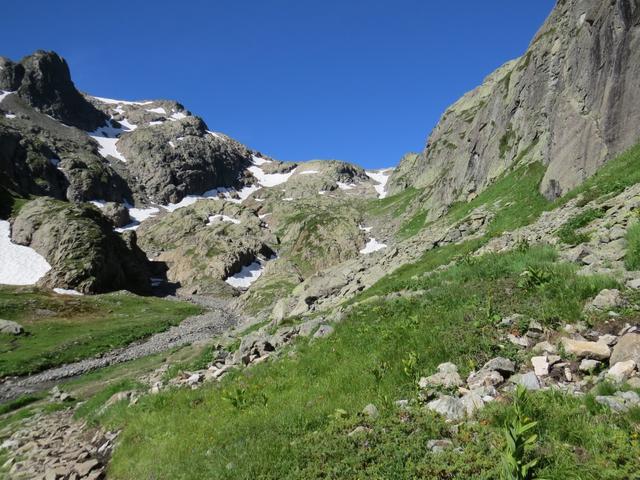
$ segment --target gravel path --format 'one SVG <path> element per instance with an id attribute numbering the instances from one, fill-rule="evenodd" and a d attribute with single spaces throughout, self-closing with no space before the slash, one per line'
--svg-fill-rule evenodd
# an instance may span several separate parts
<path id="1" fill-rule="evenodd" d="M 224 303 L 211 299 L 199 297 L 189 299 L 193 302 L 211 309 L 200 315 L 189 317 L 177 326 L 172 327 L 168 330 L 153 335 L 147 339 L 118 349 L 113 350 L 98 357 L 91 358 L 44 371 L 40 373 L 24 377 L 10 378 L 0 381 L 0 403 L 9 401 L 25 394 L 40 391 L 49 387 L 59 380 L 76 376 L 111 365 L 133 360 L 181 346 L 209 339 L 222 334 L 236 326 L 243 320 L 241 316 L 229 311 Z"/>

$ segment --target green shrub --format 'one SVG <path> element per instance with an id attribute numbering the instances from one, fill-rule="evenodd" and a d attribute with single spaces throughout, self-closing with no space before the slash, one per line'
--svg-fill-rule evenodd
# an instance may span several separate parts
<path id="1" fill-rule="evenodd" d="M 640 269 L 640 223 L 634 223 L 628 230 L 626 236 L 627 246 L 627 250 L 625 258 L 625 265 L 628 270 L 636 270 Z"/>

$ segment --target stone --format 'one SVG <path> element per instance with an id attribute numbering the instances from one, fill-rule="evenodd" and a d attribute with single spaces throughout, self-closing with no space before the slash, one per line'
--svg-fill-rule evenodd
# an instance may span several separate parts
<path id="1" fill-rule="evenodd" d="M 19 335 L 24 332 L 24 328 L 19 324 L 17 322 L 0 319 L 0 334 Z"/>
<path id="2" fill-rule="evenodd" d="M 628 360 L 626 361 L 618 362 L 613 365 L 608 371 L 606 375 L 607 378 L 616 382 L 621 383 L 628 379 L 633 373 L 636 367 L 636 362 L 633 360 Z"/>
<path id="3" fill-rule="evenodd" d="M 478 372 L 470 374 L 467 380 L 467 383 L 470 390 L 475 390 L 475 389 L 487 386 L 498 386 L 504 382 L 504 378 L 498 371 L 492 370 L 485 370 L 483 369 Z"/>
<path id="4" fill-rule="evenodd" d="M 620 337 L 617 343 L 613 349 L 610 360 L 610 365 L 614 365 L 619 362 L 630 360 L 634 360 L 636 364 L 640 364 L 640 334 L 634 333 L 627 333 Z"/>
<path id="5" fill-rule="evenodd" d="M 495 357 L 487 362 L 483 365 L 482 370 L 491 370 L 496 371 L 504 375 L 504 374 L 508 375 L 515 372 L 515 366 L 514 362 L 506 358 L 502 357 Z"/>
<path id="6" fill-rule="evenodd" d="M 514 324 L 520 321 L 525 318 L 524 315 L 518 314 L 513 314 L 504 318 L 500 321 L 499 326 L 504 327 L 512 326 Z"/>
<path id="7" fill-rule="evenodd" d="M 320 326 L 313 336 L 315 339 L 328 337 L 330 335 L 334 332 L 334 328 L 331 326 L 326 324 Z"/>
<path id="8" fill-rule="evenodd" d="M 536 356 L 531 358 L 531 362 L 534 368 L 534 371 L 537 376 L 545 376 L 549 374 L 549 367 L 550 365 L 548 361 L 546 356 Z"/>
<path id="9" fill-rule="evenodd" d="M 616 289 L 604 289 L 587 305 L 587 309 L 593 310 L 606 311 L 613 308 L 617 308 L 623 306 L 625 303 L 620 291 Z"/>
<path id="10" fill-rule="evenodd" d="M 448 439 L 434 439 L 427 442 L 426 448 L 433 453 L 440 453 L 444 451 L 453 447 L 453 442 Z"/>
<path id="11" fill-rule="evenodd" d="M 191 374 L 186 380 L 187 385 L 193 386 L 201 382 L 203 378 L 202 374 L 196 372 L 196 373 Z"/>
<path id="12" fill-rule="evenodd" d="M 596 360 L 590 359 L 583 359 L 580 364 L 579 366 L 579 370 L 586 373 L 591 373 L 597 369 L 601 364 L 601 362 Z"/>
<path id="13" fill-rule="evenodd" d="M 617 341 L 617 336 L 609 334 L 607 334 L 599 336 L 597 342 L 606 344 L 608 346 L 614 346 Z"/>
<path id="14" fill-rule="evenodd" d="M 627 384 L 628 384 L 630 388 L 636 389 L 640 389 L 640 377 L 636 376 L 633 376 L 627 380 Z"/>
<path id="15" fill-rule="evenodd" d="M 483 399 L 479 394 L 474 391 L 472 391 L 462 396 L 460 400 L 462 404 L 465 409 L 467 416 L 470 417 L 478 410 L 483 408 L 485 403 Z"/>
<path id="16" fill-rule="evenodd" d="M 118 392 L 112 395 L 107 401 L 102 408 L 106 409 L 122 401 L 129 401 L 134 392 L 130 391 L 121 391 L 123 392 Z"/>
<path id="17" fill-rule="evenodd" d="M 525 389 L 535 391 L 541 388 L 540 382 L 534 372 L 526 372 L 528 373 L 515 375 L 511 378 L 511 382 L 517 385 L 523 386 Z"/>
<path id="18" fill-rule="evenodd" d="M 405 410 L 409 408 L 409 400 L 405 399 L 402 399 L 394 401 L 394 405 L 398 408 L 402 410 Z"/>
<path id="19" fill-rule="evenodd" d="M 636 279 L 629 280 L 626 285 L 631 289 L 640 289 L 640 278 L 636 278 Z"/>
<path id="20" fill-rule="evenodd" d="M 438 366 L 438 372 L 428 377 L 422 377 L 419 381 L 419 387 L 422 389 L 443 387 L 444 388 L 451 388 L 463 385 L 463 381 L 458 373 L 457 368 L 453 363 L 445 363 Z"/>
<path id="21" fill-rule="evenodd" d="M 369 404 L 364 407 L 362 414 L 371 419 L 375 419 L 379 417 L 379 412 L 377 408 L 374 404 Z"/>
<path id="22" fill-rule="evenodd" d="M 94 459 L 74 465 L 73 469 L 82 477 L 87 475 L 95 468 L 99 465 L 98 461 Z"/>
<path id="23" fill-rule="evenodd" d="M 598 403 L 608 406 L 612 410 L 618 412 L 623 412 L 627 410 L 624 400 L 618 397 L 610 396 L 596 396 L 595 399 Z"/>
<path id="24" fill-rule="evenodd" d="M 538 343 L 532 348 L 532 352 L 537 353 L 547 353 L 554 354 L 558 351 L 554 345 L 547 341 L 543 341 Z"/>
<path id="25" fill-rule="evenodd" d="M 466 412 L 466 408 L 460 400 L 454 397 L 444 395 L 439 398 L 426 404 L 426 408 L 443 416 L 449 420 L 459 420 L 463 418 Z"/>
<path id="26" fill-rule="evenodd" d="M 640 403 L 640 395 L 634 391 L 619 391 L 615 393 L 615 396 L 624 400 L 625 406 L 630 407 L 637 407 Z"/>
<path id="27" fill-rule="evenodd" d="M 611 350 L 607 345 L 602 343 L 570 339 L 568 338 L 562 338 L 562 343 L 566 352 L 576 356 L 579 358 L 590 358 L 598 360 L 604 360 L 609 358 L 611 354 Z"/>
<path id="28" fill-rule="evenodd" d="M 508 334 L 507 339 L 513 344 L 519 347 L 526 348 L 527 348 L 531 345 L 531 341 L 526 336 L 524 337 L 518 337 L 512 334 Z"/>
<path id="29" fill-rule="evenodd" d="M 351 437 L 363 435 L 365 435 L 373 431 L 369 428 L 364 426 L 358 426 L 349 433 L 348 436 Z"/>

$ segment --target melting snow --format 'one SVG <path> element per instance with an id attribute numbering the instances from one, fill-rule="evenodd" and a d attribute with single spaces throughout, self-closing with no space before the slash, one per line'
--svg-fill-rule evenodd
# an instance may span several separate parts
<path id="1" fill-rule="evenodd" d="M 0 103 L 9 95 L 15 92 L 11 91 L 6 91 L 0 90 Z"/>
<path id="2" fill-rule="evenodd" d="M 247 289 L 247 288 L 260 277 L 264 270 L 264 263 L 258 260 L 242 268 L 241 271 L 227 278 L 225 282 L 235 288 Z"/>
<path id="3" fill-rule="evenodd" d="M 131 101 L 119 100 L 101 97 L 97 97 L 95 96 L 91 98 L 93 98 L 103 103 L 109 104 L 122 105 L 145 105 L 153 103 L 152 101 Z"/>
<path id="4" fill-rule="evenodd" d="M 168 144 L 173 148 L 177 147 L 176 146 L 174 142 L 173 141 L 169 141 Z"/>
<path id="5" fill-rule="evenodd" d="M 63 295 L 75 295 L 80 296 L 84 294 L 75 290 L 59 288 L 55 288 L 52 290 L 56 293 Z"/>
<path id="6" fill-rule="evenodd" d="M 149 122 L 149 124 L 150 126 L 161 125 L 165 122 L 163 121 L 153 121 Z"/>
<path id="7" fill-rule="evenodd" d="M 366 232 L 370 232 L 372 229 L 372 227 L 365 227 L 361 225 L 359 225 L 359 229 L 362 231 Z"/>
<path id="8" fill-rule="evenodd" d="M 256 156 L 254 159 L 254 166 L 249 167 L 248 169 L 254 176 L 263 187 L 273 187 L 284 183 L 292 176 L 296 169 L 294 169 L 287 173 L 282 173 L 268 174 L 263 171 L 258 165 L 268 162 L 263 160 L 262 163 L 255 163 Z"/>
<path id="9" fill-rule="evenodd" d="M 262 165 L 266 163 L 271 163 L 271 161 L 254 155 L 252 157 L 253 164 L 258 166 Z"/>
<path id="10" fill-rule="evenodd" d="M 350 190 L 356 187 L 356 185 L 352 183 L 351 184 L 347 184 L 342 182 L 336 182 L 339 188 L 343 190 Z"/>
<path id="11" fill-rule="evenodd" d="M 5 114 L 5 117 L 8 119 L 12 119 L 16 118 L 16 115 L 14 114 Z"/>
<path id="12" fill-rule="evenodd" d="M 8 221 L 0 220 L 0 284 L 17 285 L 30 285 L 35 283 L 47 273 L 52 268 L 43 257 L 30 247 L 23 246 L 12 243 L 10 237 L 10 225 Z"/>
<path id="13" fill-rule="evenodd" d="M 295 200 L 291 197 L 287 197 L 282 199 L 284 201 L 291 201 Z"/>
<path id="14" fill-rule="evenodd" d="M 240 224 L 242 222 L 241 221 L 225 215 L 221 214 L 217 214 L 215 215 L 209 216 L 209 217 L 207 225 L 211 225 L 222 222 L 228 222 L 236 224 Z"/>
<path id="15" fill-rule="evenodd" d="M 317 193 L 320 195 L 325 195 L 326 193 L 326 191 L 322 190 Z"/>
<path id="16" fill-rule="evenodd" d="M 187 117 L 187 115 L 182 112 L 174 112 L 169 118 L 174 120 L 179 120 L 183 119 Z"/>
<path id="17" fill-rule="evenodd" d="M 366 175 L 373 179 L 375 181 L 379 183 L 373 186 L 378 194 L 378 198 L 384 198 L 387 196 L 386 187 L 388 181 L 393 171 L 392 167 L 391 169 L 386 169 L 374 171 L 365 171 Z"/>
<path id="18" fill-rule="evenodd" d="M 298 173 L 301 175 L 316 174 L 320 172 L 317 170 L 308 170 Z"/>
<path id="19" fill-rule="evenodd" d="M 147 111 L 148 112 L 166 115 L 166 110 L 162 107 L 158 107 L 154 108 L 146 109 Z"/>
<path id="20" fill-rule="evenodd" d="M 126 158 L 118 151 L 116 145 L 119 135 L 124 132 L 133 130 L 138 127 L 129 123 L 126 120 L 119 123 L 125 128 L 118 128 L 114 127 L 110 124 L 99 128 L 92 132 L 87 132 L 99 145 L 99 152 L 105 159 L 109 155 L 125 163 L 127 162 Z"/>
<path id="21" fill-rule="evenodd" d="M 386 244 L 381 243 L 376 240 L 377 239 L 371 238 L 360 252 L 362 254 L 369 254 L 380 250 L 386 248 Z"/>

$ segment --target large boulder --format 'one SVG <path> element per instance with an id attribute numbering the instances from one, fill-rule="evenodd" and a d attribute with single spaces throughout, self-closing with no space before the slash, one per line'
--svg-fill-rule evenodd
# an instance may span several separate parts
<path id="1" fill-rule="evenodd" d="M 640 365 L 640 334 L 634 333 L 627 333 L 620 338 L 613 349 L 610 360 L 610 365 L 613 366 L 620 362 L 624 362 L 632 359 L 638 365 Z"/>
<path id="2" fill-rule="evenodd" d="M 566 338 L 562 338 L 562 344 L 566 352 L 569 354 L 573 354 L 579 358 L 589 358 L 597 360 L 603 360 L 608 359 L 611 355 L 611 349 L 603 342 L 593 342 L 581 340 L 577 340 Z"/>
<path id="3" fill-rule="evenodd" d="M 13 321 L 11 321 L 0 319 L 0 333 L 12 335 L 19 335 L 24 332 L 24 328 L 19 324 Z"/>
<path id="4" fill-rule="evenodd" d="M 41 197 L 26 204 L 13 222 L 12 231 L 12 240 L 16 243 L 29 246 L 45 257 L 52 268 L 39 282 L 41 286 L 73 289 L 85 293 L 99 293 L 123 289 L 142 294 L 150 293 L 149 267 L 146 255 L 137 246 L 135 232 L 129 231 L 121 235 L 113 231 L 113 225 L 93 206 L 84 204 L 76 205 L 58 201 L 45 197 Z"/>

